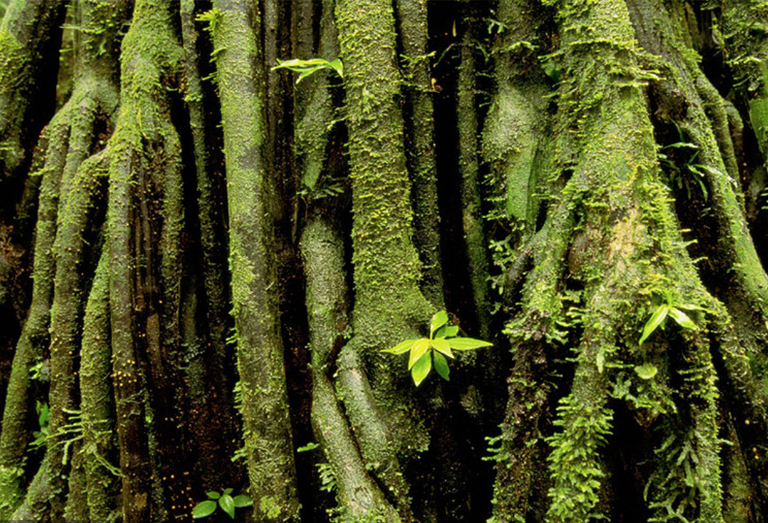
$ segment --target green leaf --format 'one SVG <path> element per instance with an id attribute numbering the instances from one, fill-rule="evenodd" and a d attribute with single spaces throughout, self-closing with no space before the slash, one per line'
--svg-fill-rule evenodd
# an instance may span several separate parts
<path id="1" fill-rule="evenodd" d="M 675 308 L 680 309 L 692 311 L 693 311 L 714 312 L 710 310 L 697 305 L 691 304 L 685 304 L 675 303 L 674 306 Z"/>
<path id="2" fill-rule="evenodd" d="M 449 341 L 445 339 L 439 338 L 431 340 L 431 345 L 434 349 L 443 354 L 451 358 L 455 357 L 452 352 Z"/>
<path id="3" fill-rule="evenodd" d="M 640 366 L 635 366 L 634 370 L 641 379 L 646 380 L 652 379 L 656 375 L 658 371 L 657 367 L 649 363 L 646 363 Z"/>
<path id="4" fill-rule="evenodd" d="M 299 73 L 296 83 L 298 84 L 302 79 L 322 69 L 329 69 L 333 70 L 343 78 L 343 64 L 338 58 L 330 62 L 324 59 L 316 58 L 308 60 L 295 59 L 282 61 L 278 59 L 278 65 L 272 68 L 272 70 L 281 69 L 287 69 L 291 71 Z"/>
<path id="5" fill-rule="evenodd" d="M 306 445 L 298 448 L 296 452 L 298 453 L 307 452 L 315 449 L 319 447 L 319 443 L 313 442 L 311 442 Z"/>
<path id="6" fill-rule="evenodd" d="M 446 311 L 442 310 L 433 315 L 430 324 L 430 338 L 432 338 L 435 331 L 440 327 L 447 323 L 449 319 Z"/>
<path id="7" fill-rule="evenodd" d="M 272 70 L 281 69 L 287 69 L 296 72 L 302 72 L 311 69 L 315 69 L 319 67 L 328 66 L 330 63 L 323 59 L 315 58 L 316 59 L 303 60 L 299 59 L 283 60 L 278 60 L 278 65 L 273 67 Z"/>
<path id="8" fill-rule="evenodd" d="M 447 381 L 449 381 L 449 372 L 450 372 L 447 360 L 445 358 L 442 354 L 438 353 L 433 353 L 434 361 L 434 367 L 437 372 L 441 377 Z"/>
<path id="9" fill-rule="evenodd" d="M 207 497 L 213 500 L 215 500 L 219 499 L 220 495 L 220 493 L 215 491 L 211 491 L 206 493 Z"/>
<path id="10" fill-rule="evenodd" d="M 329 63 L 329 66 L 343 79 L 344 75 L 343 74 L 343 64 L 340 59 L 337 58 Z"/>
<path id="11" fill-rule="evenodd" d="M 432 359 L 430 355 L 431 351 L 426 356 L 421 358 L 416 362 L 411 371 L 412 373 L 412 377 L 417 387 L 424 380 L 429 373 L 432 367 Z"/>
<path id="12" fill-rule="evenodd" d="M 674 307 L 669 307 L 669 315 L 682 327 L 688 329 L 694 330 L 698 330 L 697 325 L 693 322 L 689 316 L 680 310 Z"/>
<path id="13" fill-rule="evenodd" d="M 204 518 L 209 516 L 216 510 L 217 504 L 215 501 L 210 500 L 206 500 L 199 503 L 193 508 L 192 515 L 193 519 L 197 519 Z"/>
<path id="14" fill-rule="evenodd" d="M 459 331 L 459 327 L 450 325 L 444 325 L 438 329 L 435 333 L 435 338 L 440 338 L 453 337 L 457 335 Z"/>
<path id="15" fill-rule="evenodd" d="M 231 488 L 225 488 L 222 493 L 223 494 L 230 495 L 232 493 L 233 489 Z"/>
<path id="16" fill-rule="evenodd" d="M 678 143 L 673 143 L 665 146 L 660 149 L 673 148 L 682 148 L 699 149 L 697 148 L 699 147 L 692 143 L 682 142 L 676 142 Z"/>
<path id="17" fill-rule="evenodd" d="M 408 369 L 413 368 L 416 363 L 428 350 L 430 346 L 430 340 L 425 338 L 416 341 L 411 351 L 409 360 Z"/>
<path id="18" fill-rule="evenodd" d="M 219 498 L 218 502 L 223 511 L 229 515 L 233 520 L 235 516 L 235 506 L 234 499 L 228 494 L 224 494 Z"/>
<path id="19" fill-rule="evenodd" d="M 240 494 L 233 498 L 234 502 L 236 508 L 242 508 L 252 506 L 253 504 L 252 498 L 249 496 L 244 494 Z"/>
<path id="20" fill-rule="evenodd" d="M 415 343 L 420 340 L 410 339 L 412 340 L 406 340 L 398 344 L 394 347 L 387 349 L 380 350 L 383 352 L 394 354 L 401 354 L 409 351 Z"/>
<path id="21" fill-rule="evenodd" d="M 640 345 L 663 323 L 667 316 L 670 309 L 666 303 L 658 306 L 650 318 L 646 323 L 640 339 L 638 343 Z"/>
<path id="22" fill-rule="evenodd" d="M 451 348 L 455 350 L 472 350 L 477 349 L 483 347 L 492 346 L 492 343 L 481 340 L 465 337 L 458 337 L 454 338 L 451 338 L 447 340 Z"/>

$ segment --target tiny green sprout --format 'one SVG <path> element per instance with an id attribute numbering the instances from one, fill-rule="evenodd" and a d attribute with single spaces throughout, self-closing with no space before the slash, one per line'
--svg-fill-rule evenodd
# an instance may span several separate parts
<path id="1" fill-rule="evenodd" d="M 252 506 L 253 502 L 250 496 L 243 494 L 231 496 L 233 489 L 227 488 L 220 492 L 214 491 L 210 491 L 205 494 L 209 498 L 199 503 L 193 508 L 192 515 L 193 519 L 199 519 L 207 517 L 214 513 L 218 507 L 233 519 L 235 518 L 235 509 Z"/>
<path id="2" fill-rule="evenodd" d="M 39 449 L 47 444 L 47 441 L 51 434 L 49 423 L 50 419 L 50 410 L 47 402 L 40 402 L 39 399 L 36 403 L 36 411 L 38 415 L 38 421 L 40 429 L 39 431 L 33 431 L 34 440 L 30 443 L 30 447 L 35 450 Z"/>
<path id="3" fill-rule="evenodd" d="M 686 329 L 694 330 L 698 330 L 698 326 L 693 321 L 682 309 L 690 311 L 697 310 L 702 311 L 706 310 L 696 305 L 674 303 L 670 292 L 664 292 L 664 302 L 659 305 L 645 324 L 644 328 L 638 343 L 640 345 L 653 334 L 658 327 L 663 325 L 667 317 L 671 317 L 677 324 Z"/>
<path id="4" fill-rule="evenodd" d="M 340 59 L 336 59 L 332 61 L 317 58 L 306 60 L 294 59 L 282 61 L 278 59 L 278 65 L 273 67 L 272 70 L 281 69 L 287 69 L 291 71 L 300 73 L 295 83 L 297 84 L 303 79 L 320 70 L 325 69 L 329 69 L 335 71 L 343 80 L 343 65 Z"/>
<path id="5" fill-rule="evenodd" d="M 298 453 L 308 452 L 320 447 L 320 444 L 315 442 L 311 442 L 299 448 L 295 451 Z"/>
<path id="6" fill-rule="evenodd" d="M 439 311 L 432 318 L 430 322 L 430 334 L 429 338 L 412 339 L 406 340 L 391 348 L 380 351 L 395 354 L 403 354 L 410 351 L 408 366 L 415 384 L 419 386 L 430 372 L 433 367 L 440 376 L 447 381 L 449 380 L 449 368 L 447 358 L 455 358 L 452 350 L 473 350 L 483 347 L 491 346 L 491 343 L 473 338 L 457 336 L 460 327 L 449 324 L 449 318 L 446 311 Z"/>
<path id="7" fill-rule="evenodd" d="M 48 382 L 50 379 L 50 368 L 46 361 L 41 361 L 29 368 L 30 378 L 32 380 L 43 382 Z"/>

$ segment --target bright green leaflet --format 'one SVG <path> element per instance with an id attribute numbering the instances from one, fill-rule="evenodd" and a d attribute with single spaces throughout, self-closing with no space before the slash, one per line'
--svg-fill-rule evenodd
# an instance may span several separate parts
<path id="1" fill-rule="evenodd" d="M 294 72 L 298 72 L 299 76 L 296 81 L 297 85 L 303 79 L 320 70 L 325 69 L 329 69 L 334 71 L 338 74 L 340 78 L 343 78 L 343 65 L 340 59 L 330 61 L 318 58 L 306 60 L 294 59 L 282 61 L 278 60 L 279 65 L 272 68 L 273 70 L 280 69 L 287 69 Z"/>
<path id="2" fill-rule="evenodd" d="M 700 307 L 688 304 L 678 304 L 673 302 L 673 298 L 667 293 L 665 293 L 664 302 L 659 305 L 645 324 L 640 338 L 638 342 L 640 346 L 658 327 L 663 325 L 668 316 L 672 318 L 677 324 L 686 329 L 693 330 L 698 330 L 698 326 L 693 321 L 682 309 L 691 310 L 705 310 Z"/>
<path id="3" fill-rule="evenodd" d="M 452 350 L 466 351 L 491 346 L 491 343 L 473 338 L 457 336 L 460 327 L 449 324 L 449 317 L 446 311 L 442 310 L 433 315 L 430 321 L 430 338 L 425 338 L 404 340 L 395 346 L 381 351 L 397 355 L 409 352 L 408 368 L 416 385 L 420 385 L 434 367 L 440 377 L 449 382 L 449 367 L 447 358 L 455 358 Z"/>
<path id="4" fill-rule="evenodd" d="M 233 488 L 227 488 L 220 492 L 212 491 L 205 493 L 209 499 L 203 501 L 199 503 L 193 508 L 192 515 L 193 519 L 199 519 L 207 517 L 213 514 L 218 507 L 231 518 L 235 518 L 235 509 L 252 506 L 253 502 L 249 495 L 242 494 L 232 497 Z"/>

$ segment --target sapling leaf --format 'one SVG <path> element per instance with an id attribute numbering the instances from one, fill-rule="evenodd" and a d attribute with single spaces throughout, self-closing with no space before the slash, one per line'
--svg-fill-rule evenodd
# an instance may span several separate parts
<path id="1" fill-rule="evenodd" d="M 640 366 L 635 366 L 634 370 L 641 379 L 646 380 L 652 379 L 656 375 L 658 371 L 657 367 L 649 363 L 646 363 Z"/>
<path id="2" fill-rule="evenodd" d="M 224 494 L 219 498 L 218 502 L 223 511 L 229 515 L 233 520 L 235 516 L 235 505 L 234 500 L 230 494 Z"/>
<path id="3" fill-rule="evenodd" d="M 413 339 L 409 340 L 406 340 L 398 344 L 394 347 L 387 349 L 380 350 L 383 352 L 394 354 L 402 354 L 409 351 L 415 343 L 420 340 Z"/>
<path id="4" fill-rule="evenodd" d="M 438 329 L 434 334 L 434 338 L 442 338 L 453 337 L 457 335 L 459 330 L 459 326 L 444 325 Z"/>
<path id="5" fill-rule="evenodd" d="M 343 72 L 343 64 L 340 59 L 337 58 L 329 63 L 329 66 L 342 78 L 344 77 Z"/>
<path id="6" fill-rule="evenodd" d="M 313 67 L 315 68 L 306 69 L 302 70 L 297 78 L 295 83 L 297 84 L 301 82 L 301 80 L 305 78 L 315 72 L 323 68 L 319 67 Z"/>
<path id="7" fill-rule="evenodd" d="M 297 84 L 306 77 L 322 69 L 329 69 L 333 70 L 343 78 L 343 64 L 338 58 L 330 62 L 324 59 L 316 58 L 307 60 L 295 59 L 282 61 L 278 59 L 278 65 L 273 67 L 272 70 L 281 69 L 287 69 L 300 74 L 296 81 Z"/>
<path id="8" fill-rule="evenodd" d="M 193 519 L 197 519 L 204 518 L 209 516 L 216 510 L 217 504 L 214 500 L 206 500 L 199 503 L 193 508 L 192 515 Z"/>
<path id="9" fill-rule="evenodd" d="M 692 311 L 694 311 L 713 312 L 710 310 L 697 305 L 691 304 L 681 304 L 677 303 L 673 305 L 675 308 L 685 310 Z"/>
<path id="10" fill-rule="evenodd" d="M 226 494 L 231 495 L 231 494 L 233 490 L 232 488 L 226 488 L 223 490 L 223 494 Z"/>
<path id="11" fill-rule="evenodd" d="M 213 500 L 218 500 L 221 494 L 219 492 L 213 491 L 211 491 L 206 493 L 207 497 Z"/>
<path id="12" fill-rule="evenodd" d="M 415 364 L 411 370 L 413 379 L 416 386 L 419 386 L 429 373 L 432 367 L 431 351 L 424 356 L 420 358 Z"/>
<path id="13" fill-rule="evenodd" d="M 481 340 L 470 338 L 464 337 L 448 338 L 447 340 L 451 348 L 455 350 L 472 350 L 477 349 L 483 347 L 492 346 L 492 343 Z"/>
<path id="14" fill-rule="evenodd" d="M 641 345 L 664 321 L 669 313 L 670 307 L 666 304 L 659 305 L 645 325 L 644 329 L 638 344 Z"/>
<path id="15" fill-rule="evenodd" d="M 689 316 L 680 310 L 674 307 L 669 307 L 669 315 L 682 327 L 688 329 L 694 330 L 698 330 L 697 325 L 693 322 Z"/>
<path id="16" fill-rule="evenodd" d="M 408 369 L 413 368 L 416 363 L 428 350 L 430 346 L 430 340 L 425 338 L 417 340 L 412 349 L 409 359 Z"/>
<path id="17" fill-rule="evenodd" d="M 436 338 L 431 341 L 431 346 L 436 350 L 445 355 L 449 357 L 454 358 L 454 356 L 451 350 L 450 344 L 449 340 L 444 339 L 440 338 Z"/>
<path id="18" fill-rule="evenodd" d="M 447 381 L 449 381 L 449 374 L 450 370 L 447 361 L 443 355 L 437 352 L 433 353 L 434 363 L 434 367 L 436 371 L 441 377 Z"/>
<path id="19" fill-rule="evenodd" d="M 306 445 L 298 448 L 297 448 L 296 452 L 298 453 L 307 452 L 315 449 L 319 447 L 320 445 L 321 444 L 315 442 L 311 442 Z"/>
<path id="20" fill-rule="evenodd" d="M 241 494 L 234 497 L 233 500 L 236 508 L 242 508 L 252 506 L 253 504 L 252 498 L 249 495 Z"/>
<path id="21" fill-rule="evenodd" d="M 698 149 L 698 148 L 695 144 L 691 143 L 683 142 L 679 142 L 675 143 L 669 144 L 663 147 L 661 147 L 661 149 L 672 148 L 683 148 Z"/>
<path id="22" fill-rule="evenodd" d="M 433 315 L 430 324 L 430 338 L 432 337 L 437 329 L 447 323 L 449 319 L 446 311 L 442 310 Z"/>

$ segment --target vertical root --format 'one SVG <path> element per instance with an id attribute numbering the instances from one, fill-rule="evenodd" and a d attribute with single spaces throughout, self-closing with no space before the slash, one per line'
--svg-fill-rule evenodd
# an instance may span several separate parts
<path id="1" fill-rule="evenodd" d="M 314 217 L 306 226 L 302 234 L 301 245 L 307 281 L 307 303 L 312 351 L 313 397 L 312 406 L 312 421 L 315 432 L 333 469 L 337 486 L 337 498 L 341 520 L 352 522 L 378 513 L 389 521 L 400 521 L 397 513 L 370 475 L 340 404 L 329 374 L 335 356 L 334 352 L 343 341 L 342 336 L 347 323 L 347 301 L 345 276 L 343 272 L 344 260 L 343 242 L 337 232 L 320 217 Z"/>
<path id="2" fill-rule="evenodd" d="M 24 471 L 24 457 L 29 436 L 26 429 L 28 417 L 34 404 L 30 396 L 30 368 L 43 360 L 44 352 L 49 343 L 49 318 L 53 295 L 55 264 L 53 248 L 56 233 L 59 187 L 67 151 L 66 145 L 69 135 L 68 119 L 72 115 L 68 112 L 58 112 L 45 132 L 50 147 L 41 173 L 42 179 L 40 187 L 33 270 L 35 275 L 30 310 L 17 345 L 6 397 L 0 441 L 0 519 L 7 519 L 20 502 L 23 495 L 21 482 Z"/>
<path id="3" fill-rule="evenodd" d="M 115 434 L 115 413 L 114 394 L 111 378 L 112 374 L 109 307 L 109 259 L 106 248 L 99 261 L 87 304 L 83 324 L 80 376 L 80 386 L 83 427 L 83 457 L 87 488 L 88 513 L 92 522 L 116 523 L 120 517 L 116 504 L 119 482 L 119 470 L 115 467 L 117 452 Z"/>

